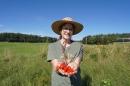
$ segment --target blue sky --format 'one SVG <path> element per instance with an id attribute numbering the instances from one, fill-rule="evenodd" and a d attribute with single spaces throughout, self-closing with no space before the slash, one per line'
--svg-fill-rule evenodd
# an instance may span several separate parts
<path id="1" fill-rule="evenodd" d="M 21 33 L 38 35 L 43 36 L 58 37 L 53 31 L 52 33 L 51 26 L 52 22 L 56 20 L 59 20 L 67 16 L 71 17 L 75 20 L 78 21 L 84 25 L 84 28 L 82 32 L 74 36 L 73 39 L 79 40 L 88 35 L 104 34 L 113 33 L 129 33 L 130 31 L 130 1 L 128 0 L 0 0 L 0 32 L 17 32 Z"/>

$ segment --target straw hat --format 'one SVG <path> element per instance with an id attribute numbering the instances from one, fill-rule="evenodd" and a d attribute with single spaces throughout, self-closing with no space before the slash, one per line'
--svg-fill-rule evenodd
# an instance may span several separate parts
<path id="1" fill-rule="evenodd" d="M 77 34 L 82 31 L 83 27 L 83 25 L 78 22 L 74 21 L 73 20 L 73 19 L 69 17 L 66 17 L 61 20 L 56 21 L 52 23 L 52 27 L 51 25 L 53 31 L 57 34 L 60 35 L 60 30 L 62 25 L 66 24 L 64 23 L 69 23 L 74 25 L 74 31 L 73 35 Z"/>

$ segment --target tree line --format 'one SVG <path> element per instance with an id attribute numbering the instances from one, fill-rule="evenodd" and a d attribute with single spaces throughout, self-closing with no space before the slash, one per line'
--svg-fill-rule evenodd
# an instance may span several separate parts
<path id="1" fill-rule="evenodd" d="M 39 42 L 50 43 L 54 42 L 58 40 L 57 38 L 49 37 L 45 36 L 43 37 L 36 35 L 25 34 L 19 33 L 0 33 L 0 42 L 30 42 L 37 43 Z M 87 36 L 83 37 L 83 38 L 80 42 L 84 43 L 85 44 L 107 44 L 115 42 L 127 42 L 129 41 L 130 43 L 130 33 L 125 33 L 119 34 L 119 33 L 117 34 L 107 34 L 91 35 Z"/>
<path id="2" fill-rule="evenodd" d="M 0 42 L 31 42 L 35 43 L 42 42 L 49 43 L 57 41 L 57 39 L 52 37 L 46 37 L 48 36 L 43 37 L 36 35 L 23 34 L 19 33 L 0 33 Z"/>
<path id="3" fill-rule="evenodd" d="M 121 34 L 117 33 L 115 34 L 106 34 L 92 35 L 94 36 L 91 35 L 87 36 L 82 39 L 82 42 L 85 44 L 107 44 L 115 42 L 130 42 L 130 33 L 123 33 Z"/>

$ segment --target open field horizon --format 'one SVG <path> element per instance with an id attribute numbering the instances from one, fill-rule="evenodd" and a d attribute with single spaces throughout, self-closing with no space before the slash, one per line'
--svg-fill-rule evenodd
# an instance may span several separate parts
<path id="1" fill-rule="evenodd" d="M 51 66 L 46 60 L 47 57 L 48 43 L 16 43 L 4 42 L 0 42 L 0 86 L 50 86 L 51 74 Z M 130 77 L 130 44 L 129 42 L 127 43 L 115 43 L 107 45 L 84 45 L 84 56 L 83 60 L 81 64 L 81 72 L 82 82 L 82 86 L 130 86 L 130 81 L 129 83 Z"/>

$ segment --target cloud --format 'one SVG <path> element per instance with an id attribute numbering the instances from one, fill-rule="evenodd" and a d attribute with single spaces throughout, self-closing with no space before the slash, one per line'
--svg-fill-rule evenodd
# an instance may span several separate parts
<path id="1" fill-rule="evenodd" d="M 4 25 L 0 24 L 0 32 L 3 31 L 4 27 Z"/>
<path id="2" fill-rule="evenodd" d="M 11 32 L 11 28 L 9 28 L 4 25 L 0 24 L 0 32 Z"/>
<path id="3" fill-rule="evenodd" d="M 0 23 L 0 28 L 3 28 L 5 26 L 1 24 Z"/>

